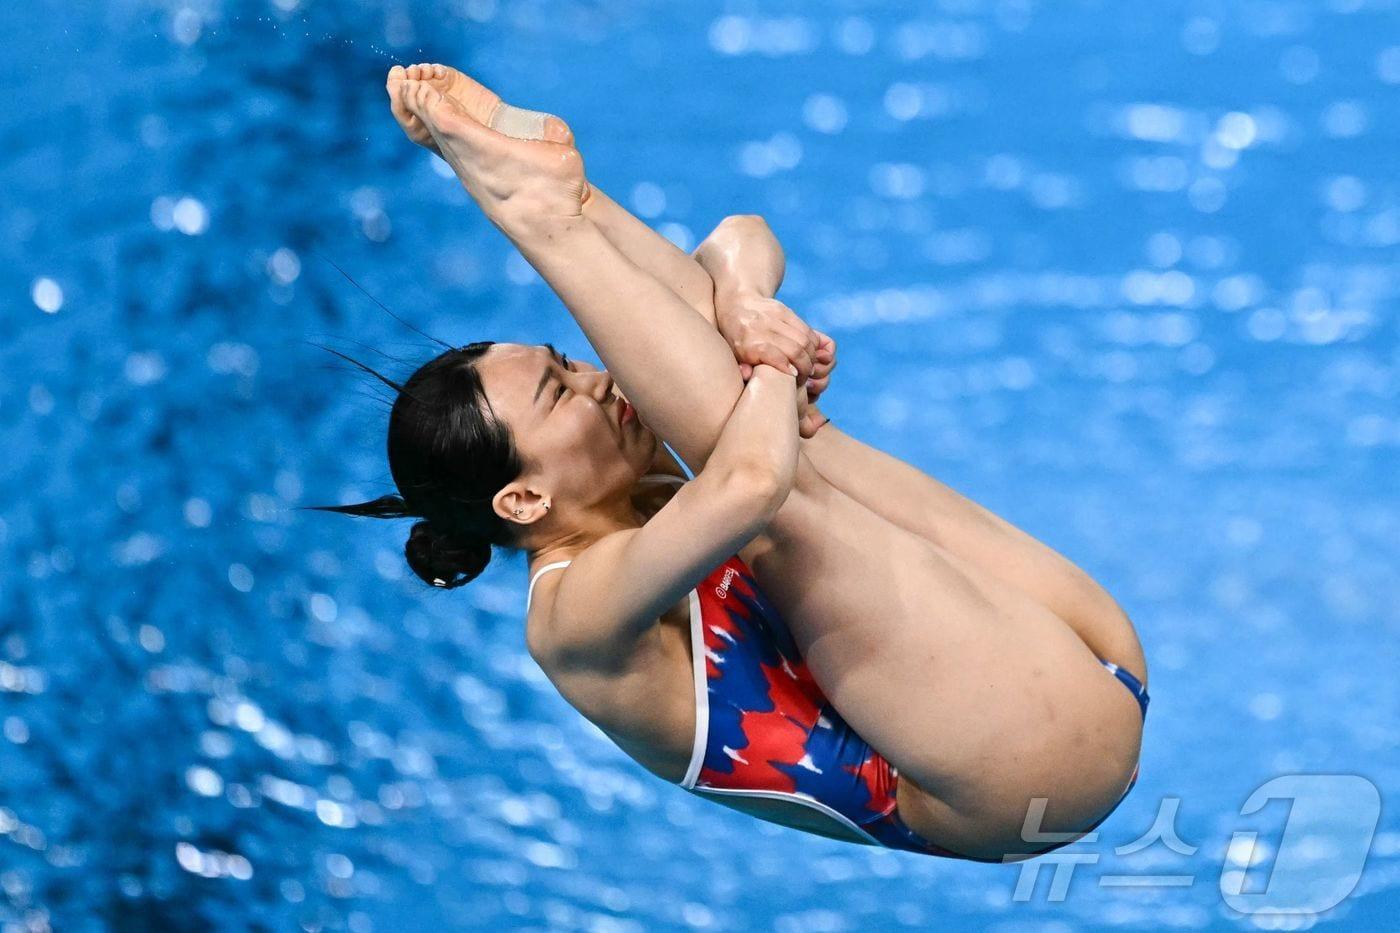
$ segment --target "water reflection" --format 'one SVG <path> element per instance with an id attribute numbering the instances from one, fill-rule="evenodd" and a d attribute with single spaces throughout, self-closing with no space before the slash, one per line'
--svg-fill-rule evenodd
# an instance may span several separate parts
<path id="1" fill-rule="evenodd" d="M 15 301 L 3 321 L 5 449 L 0 586 L 0 919 L 8 929 L 97 926 L 349 929 L 452 927 L 840 929 L 1015 924 L 1195 928 L 1243 924 L 1215 896 L 1234 814 L 1249 790 L 1283 770 L 1360 772 L 1386 791 L 1400 784 L 1394 677 L 1400 373 L 1394 318 L 1400 201 L 1381 131 L 1394 122 L 1400 54 L 1375 3 L 1256 4 L 1215 12 L 946 1 L 920 12 L 805 5 L 721 10 L 490 1 L 337 7 L 289 0 L 227 0 L 181 6 L 134 2 L 54 20 L 1 13 L 16 91 L 43 105 L 12 118 L 0 236 Z M 466 62 L 525 102 L 570 116 L 598 181 L 685 249 L 726 212 L 768 212 L 790 255 L 785 297 L 842 344 L 831 414 L 854 432 L 921 465 L 1048 540 L 1101 578 L 1137 619 L 1153 665 L 1154 710 L 1139 789 L 1105 828 L 1104 851 L 1147 830 L 1161 796 L 1181 796 L 1180 832 L 1200 845 L 1191 890 L 1121 891 L 1087 883 L 1062 905 L 1013 903 L 1009 875 L 805 838 L 710 807 L 646 776 L 561 701 L 522 648 L 522 570 L 505 559 L 466 591 L 426 593 L 402 567 L 402 531 L 294 513 L 296 505 L 382 494 L 384 398 L 305 343 L 326 340 L 404 371 L 430 352 L 347 286 L 319 257 L 333 258 L 397 311 L 444 339 L 543 339 L 584 350 L 535 275 L 471 212 L 445 166 L 402 144 L 377 89 L 389 61 L 424 58 Z M 1400 829 L 1387 814 L 1355 915 L 1395 908 Z"/>

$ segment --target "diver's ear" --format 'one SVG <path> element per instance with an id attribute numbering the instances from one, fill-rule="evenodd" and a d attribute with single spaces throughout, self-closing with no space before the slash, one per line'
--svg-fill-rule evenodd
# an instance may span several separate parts
<path id="1" fill-rule="evenodd" d="M 521 481 L 516 481 L 502 488 L 493 498 L 492 503 L 493 511 L 504 520 L 523 526 L 530 525 L 544 518 L 548 513 L 551 507 L 548 494 Z"/>

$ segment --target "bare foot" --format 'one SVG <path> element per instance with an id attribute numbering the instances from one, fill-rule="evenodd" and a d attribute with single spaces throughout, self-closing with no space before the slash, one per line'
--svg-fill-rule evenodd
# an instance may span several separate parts
<path id="1" fill-rule="evenodd" d="M 502 103 L 499 97 L 453 68 L 419 65 L 407 70 L 397 66 L 390 72 L 388 84 L 393 112 L 410 139 L 436 152 L 449 164 L 482 210 L 502 228 L 535 221 L 579 216 L 588 194 L 581 155 L 572 144 L 572 136 L 563 120 L 547 115 L 520 117 L 523 112 Z M 502 129 L 527 130 L 532 122 L 540 131 L 533 139 L 507 134 Z M 444 86 L 455 92 L 453 97 L 444 92 Z M 412 71 L 425 77 L 410 77 Z"/>
<path id="2" fill-rule="evenodd" d="M 513 107 L 504 103 L 499 96 L 464 73 L 449 66 L 434 63 L 392 67 L 385 82 L 394 117 L 410 140 L 439 154 L 436 144 L 420 119 L 399 102 L 399 85 L 406 80 L 424 81 L 457 104 L 477 122 L 515 138 L 544 140 L 569 145 L 574 143 L 573 134 L 565 122 L 556 116 Z"/>

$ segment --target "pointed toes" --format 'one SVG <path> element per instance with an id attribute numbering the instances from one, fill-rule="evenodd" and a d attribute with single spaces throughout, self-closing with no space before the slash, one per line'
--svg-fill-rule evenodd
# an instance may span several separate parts
<path id="1" fill-rule="evenodd" d="M 418 105 L 421 110 L 434 110 L 442 100 L 443 96 L 437 89 L 424 82 L 419 81 L 414 89 Z"/>
<path id="2" fill-rule="evenodd" d="M 545 141 L 553 142 L 568 145 L 574 145 L 574 136 L 570 128 L 561 118 L 549 114 L 544 121 L 544 132 L 543 137 Z"/>

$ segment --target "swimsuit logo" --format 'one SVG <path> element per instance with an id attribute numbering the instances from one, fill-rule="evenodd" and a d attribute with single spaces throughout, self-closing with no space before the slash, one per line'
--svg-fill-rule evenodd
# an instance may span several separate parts
<path id="1" fill-rule="evenodd" d="M 732 568 L 727 568 L 725 572 L 720 585 L 715 588 L 716 595 L 722 600 L 727 598 L 731 581 L 735 575 L 735 570 Z"/>

